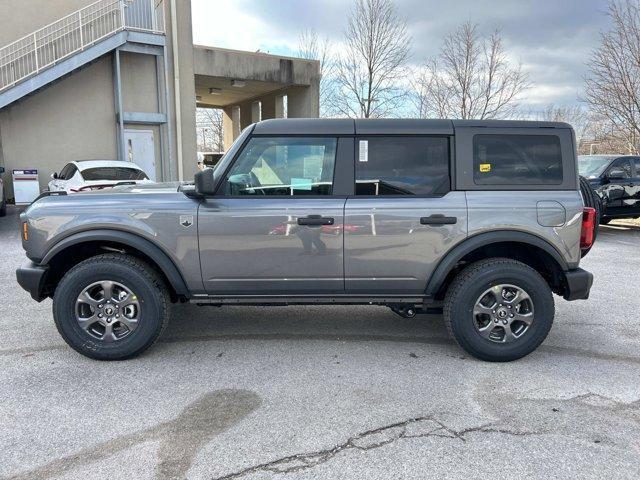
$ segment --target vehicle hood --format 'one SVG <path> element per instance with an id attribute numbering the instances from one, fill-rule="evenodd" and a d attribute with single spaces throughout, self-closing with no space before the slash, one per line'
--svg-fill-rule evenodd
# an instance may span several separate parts
<path id="1" fill-rule="evenodd" d="M 116 185 L 111 188 L 103 190 L 89 190 L 76 193 L 74 196 L 81 195 L 90 195 L 88 196 L 102 195 L 137 194 L 141 195 L 153 193 L 168 193 L 177 192 L 179 187 L 185 184 L 184 182 L 166 182 L 160 183 L 150 182 L 146 180 L 138 181 L 135 185 Z M 90 182 L 85 182 L 84 185 L 103 185 L 116 184 L 120 182 L 102 181 L 92 181 Z"/>
<path id="2" fill-rule="evenodd" d="M 136 212 L 143 211 L 149 208 L 162 208 L 162 205 L 185 204 L 192 204 L 193 200 L 185 196 L 178 188 L 185 183 L 175 182 L 168 182 L 164 183 L 142 183 L 134 185 L 125 185 L 99 190 L 91 190 L 68 194 L 53 194 L 39 198 L 28 207 L 25 213 L 31 216 L 37 216 L 53 214 L 66 214 L 70 211 L 77 212 L 109 212 L 115 214 L 126 212 Z"/>

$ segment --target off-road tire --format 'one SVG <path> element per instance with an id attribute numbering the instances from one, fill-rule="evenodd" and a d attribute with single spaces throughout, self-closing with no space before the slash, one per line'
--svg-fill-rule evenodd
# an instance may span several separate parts
<path id="1" fill-rule="evenodd" d="M 146 263 L 134 257 L 123 254 L 104 254 L 87 259 L 70 269 L 58 284 L 53 299 L 53 314 L 56 327 L 67 344 L 80 353 L 91 358 L 101 360 L 121 360 L 137 356 L 155 343 L 163 332 L 169 322 L 169 295 L 165 284 L 158 273 Z M 76 318 L 76 301 L 83 289 L 95 282 L 100 282 L 104 280 L 117 282 L 127 286 L 135 293 L 140 304 L 139 325 L 127 337 L 110 343 L 95 338 L 81 328 Z"/>
<path id="2" fill-rule="evenodd" d="M 595 224 L 593 238 L 594 242 L 596 241 L 600 223 L 604 223 L 601 219 L 603 212 L 603 207 L 601 199 L 591 186 L 586 178 L 579 176 L 580 188 L 584 206 L 594 208 L 596 212 Z M 581 256 L 584 257 L 589 253 L 591 247 L 581 250 Z"/>
<path id="3" fill-rule="evenodd" d="M 449 333 L 464 350 L 478 359 L 495 362 L 504 362 L 519 359 L 534 351 L 544 340 L 551 329 L 554 315 L 554 301 L 550 287 L 544 279 L 537 271 L 521 262 L 505 258 L 490 258 L 473 263 L 462 270 L 455 278 L 446 293 L 443 308 L 444 320 Z M 473 310 L 479 296 L 488 289 L 498 284 L 510 284 L 524 289 L 530 297 L 534 307 L 534 318 L 528 330 L 518 339 L 510 343 L 497 343 L 482 337 L 475 326 Z"/>

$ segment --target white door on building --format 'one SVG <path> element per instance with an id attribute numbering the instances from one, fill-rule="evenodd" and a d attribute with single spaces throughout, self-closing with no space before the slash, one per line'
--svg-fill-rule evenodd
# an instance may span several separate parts
<path id="1" fill-rule="evenodd" d="M 130 161 L 136 164 L 144 170 L 152 181 L 156 181 L 156 172 L 154 138 L 154 132 L 149 130 L 124 130 L 125 151 L 127 156 L 126 160 Z"/>

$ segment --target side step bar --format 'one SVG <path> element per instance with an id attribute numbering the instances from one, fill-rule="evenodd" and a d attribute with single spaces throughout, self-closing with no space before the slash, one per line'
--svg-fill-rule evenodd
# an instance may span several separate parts
<path id="1" fill-rule="evenodd" d="M 271 305 L 278 306 L 312 304 L 325 305 L 348 305 L 359 304 L 382 305 L 415 305 L 420 306 L 428 304 L 433 305 L 429 298 L 425 296 L 396 296 L 392 295 L 382 296 L 358 295 L 338 295 L 328 296 L 306 295 L 285 296 L 283 295 L 244 295 L 232 296 L 210 295 L 196 295 L 189 299 L 190 303 L 201 305 L 255 305 L 262 306 Z"/>

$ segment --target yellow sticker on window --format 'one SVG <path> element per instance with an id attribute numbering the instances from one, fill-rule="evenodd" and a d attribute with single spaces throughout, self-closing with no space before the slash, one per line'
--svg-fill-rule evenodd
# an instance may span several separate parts
<path id="1" fill-rule="evenodd" d="M 491 171 L 491 164 L 487 163 L 484 163 L 479 165 L 479 169 L 481 173 L 487 173 Z"/>

